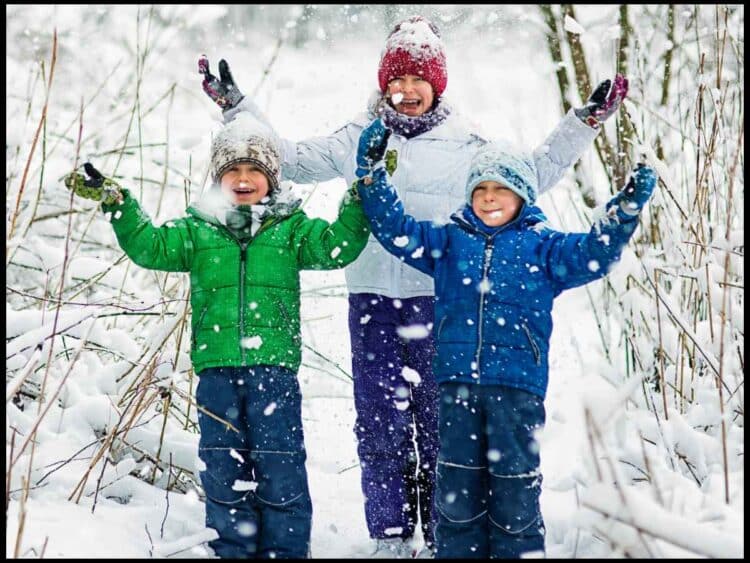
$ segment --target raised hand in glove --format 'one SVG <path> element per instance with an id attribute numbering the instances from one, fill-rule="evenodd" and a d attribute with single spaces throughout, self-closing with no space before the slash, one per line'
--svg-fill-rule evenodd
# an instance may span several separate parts
<path id="1" fill-rule="evenodd" d="M 359 140 L 356 160 L 357 164 L 356 174 L 359 179 L 370 175 L 377 164 L 381 162 L 383 159 L 391 132 L 384 124 L 381 118 L 377 118 L 362 131 Z"/>
<path id="2" fill-rule="evenodd" d="M 67 188 L 72 190 L 78 196 L 108 205 L 114 204 L 122 199 L 122 188 L 114 181 L 103 176 L 91 163 L 87 162 L 83 165 L 86 177 L 75 171 L 69 174 L 65 177 L 64 182 Z"/>
<path id="3" fill-rule="evenodd" d="M 633 216 L 638 214 L 652 195 L 655 186 L 658 178 L 654 170 L 642 163 L 638 163 L 625 186 L 618 196 L 620 210 L 628 216 Z"/>
<path id="4" fill-rule="evenodd" d="M 227 62 L 222 58 L 219 63 L 219 78 L 210 73 L 208 58 L 203 54 L 198 61 L 199 72 L 204 75 L 202 86 L 207 95 L 224 110 L 228 110 L 237 106 L 244 97 L 235 84 Z"/>
<path id="5" fill-rule="evenodd" d="M 608 118 L 617 111 L 620 105 L 626 96 L 628 91 L 628 80 L 622 74 L 616 74 L 613 84 L 609 79 L 602 81 L 590 96 L 583 107 L 574 109 L 574 111 L 577 117 L 595 129 L 599 127 L 600 123 Z"/>

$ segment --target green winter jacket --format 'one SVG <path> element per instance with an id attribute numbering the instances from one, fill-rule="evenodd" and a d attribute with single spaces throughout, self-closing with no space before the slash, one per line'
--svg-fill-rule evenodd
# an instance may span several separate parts
<path id="1" fill-rule="evenodd" d="M 322 219 L 310 219 L 301 209 L 295 208 L 269 216 L 251 239 L 240 243 L 220 221 L 192 206 L 187 209 L 188 217 L 168 221 L 156 228 L 134 198 L 126 190 L 123 204 L 103 205 L 104 212 L 111 213 L 111 222 L 120 246 L 135 263 L 145 268 L 165 271 L 190 272 L 192 317 L 191 359 L 196 373 L 210 367 L 265 365 L 277 365 L 296 371 L 301 360 L 300 305 L 300 269 L 334 269 L 346 266 L 357 258 L 367 243 L 369 227 L 357 197 L 346 196 L 341 206 L 338 219 L 330 224 Z"/>

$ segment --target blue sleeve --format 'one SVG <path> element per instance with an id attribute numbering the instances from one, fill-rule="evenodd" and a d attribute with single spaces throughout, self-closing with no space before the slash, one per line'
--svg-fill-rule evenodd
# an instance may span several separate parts
<path id="1" fill-rule="evenodd" d="M 607 211 L 604 217 L 596 221 L 588 233 L 573 233 L 549 232 L 539 249 L 540 255 L 540 262 L 546 266 L 548 275 L 555 283 L 559 291 L 583 285 L 604 277 L 619 260 L 623 250 L 633 235 L 638 225 L 638 215 L 628 216 L 618 212 L 618 199 L 616 195 L 605 207 Z"/>
<path id="2" fill-rule="evenodd" d="M 388 182 L 384 167 L 373 171 L 373 183 L 367 187 L 361 179 L 358 183 L 358 189 L 365 214 L 369 220 L 372 232 L 386 250 L 409 265 L 430 276 L 434 276 L 437 261 L 445 252 L 447 245 L 447 226 L 436 226 L 432 221 L 418 221 L 413 217 L 405 213 L 404 207 L 393 187 Z"/>

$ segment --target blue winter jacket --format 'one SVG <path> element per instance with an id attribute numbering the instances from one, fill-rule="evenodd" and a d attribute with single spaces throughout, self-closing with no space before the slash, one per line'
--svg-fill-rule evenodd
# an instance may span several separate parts
<path id="1" fill-rule="evenodd" d="M 434 278 L 436 295 L 434 336 L 436 349 L 433 368 L 437 383 L 455 381 L 479 384 L 499 384 L 521 389 L 545 398 L 548 380 L 548 354 L 552 325 L 551 313 L 554 299 L 563 291 L 602 278 L 620 257 L 622 250 L 636 230 L 638 214 L 629 219 L 612 214 L 595 224 L 589 233 L 564 233 L 552 230 L 546 224 L 546 218 L 538 207 L 525 205 L 514 220 L 498 228 L 486 227 L 466 206 L 455 212 L 448 223 L 441 225 L 428 221 L 418 221 L 408 215 L 383 170 L 375 171 L 373 185 L 359 187 L 365 212 L 377 239 L 388 251 L 410 265 Z M 616 203 L 616 197 L 606 205 L 609 212 Z"/>

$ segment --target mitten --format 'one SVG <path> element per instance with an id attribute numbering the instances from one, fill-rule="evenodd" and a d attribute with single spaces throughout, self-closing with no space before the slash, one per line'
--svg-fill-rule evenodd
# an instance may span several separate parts
<path id="1" fill-rule="evenodd" d="M 654 170 L 642 163 L 638 163 L 625 186 L 618 196 L 620 209 L 626 216 L 633 216 L 638 214 L 652 195 L 655 186 L 658 178 Z"/>
<path id="2" fill-rule="evenodd" d="M 87 162 L 83 165 L 86 177 L 74 171 L 65 177 L 64 182 L 67 188 L 72 190 L 77 195 L 84 198 L 100 202 L 106 205 L 111 205 L 121 200 L 122 196 L 122 189 L 118 183 L 104 176 L 90 163 Z"/>
<path id="3" fill-rule="evenodd" d="M 585 105 L 581 108 L 573 109 L 577 117 L 595 129 L 599 127 L 600 123 L 608 118 L 617 111 L 622 101 L 626 97 L 628 90 L 628 80 L 622 74 L 616 74 L 613 85 L 609 79 L 602 81 L 590 96 Z"/>
<path id="4" fill-rule="evenodd" d="M 356 160 L 357 164 L 356 174 L 358 178 L 362 178 L 366 176 L 370 176 L 373 170 L 383 159 L 391 132 L 384 124 L 381 118 L 377 118 L 363 130 L 360 136 Z"/>
<path id="5" fill-rule="evenodd" d="M 202 87 L 206 94 L 224 110 L 228 110 L 237 106 L 244 97 L 235 84 L 227 62 L 223 59 L 220 60 L 219 65 L 220 79 L 210 73 L 208 58 L 203 54 L 198 61 L 199 72 L 205 77 L 202 83 Z"/>

